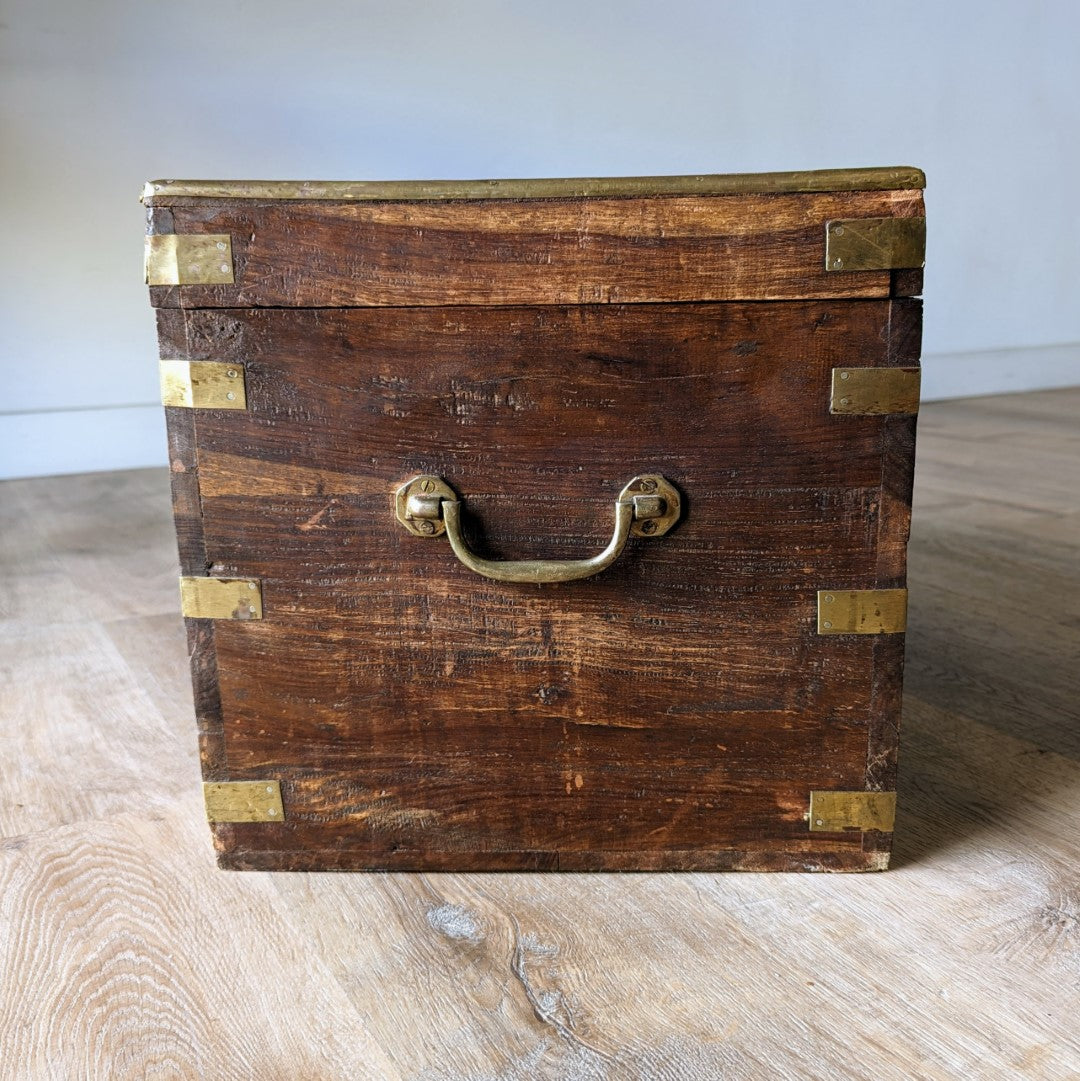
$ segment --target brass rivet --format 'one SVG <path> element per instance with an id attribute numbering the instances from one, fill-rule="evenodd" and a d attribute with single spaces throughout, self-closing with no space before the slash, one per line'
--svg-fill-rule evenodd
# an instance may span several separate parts
<path id="1" fill-rule="evenodd" d="M 825 594 L 823 598 L 824 602 L 829 603 L 833 603 L 834 599 L 833 595 L 829 594 Z"/>
<path id="2" fill-rule="evenodd" d="M 256 585 L 254 582 L 250 582 L 248 585 L 249 590 L 254 590 L 256 589 Z"/>
<path id="3" fill-rule="evenodd" d="M 849 377 L 849 373 L 845 371 L 844 371 L 840 373 L 840 378 L 843 380 L 847 380 Z"/>
<path id="4" fill-rule="evenodd" d="M 840 258 L 836 258 L 833 264 L 835 268 L 841 268 L 843 265 L 843 260 Z"/>
<path id="5" fill-rule="evenodd" d="M 226 273 L 229 271 L 229 265 L 224 263 L 220 265 L 221 272 Z"/>
<path id="6" fill-rule="evenodd" d="M 226 393 L 226 399 L 231 401 L 234 400 L 236 396 L 235 393 L 230 391 Z"/>
<path id="7" fill-rule="evenodd" d="M 841 225 L 836 225 L 834 228 L 834 235 L 839 236 L 844 235 L 844 227 Z"/>
<path id="8" fill-rule="evenodd" d="M 275 808 L 268 808 L 267 810 L 267 814 L 271 816 L 273 816 L 277 813 Z"/>
<path id="9" fill-rule="evenodd" d="M 226 246 L 224 242 L 219 241 L 216 244 L 217 249 L 221 251 L 225 250 Z"/>
<path id="10" fill-rule="evenodd" d="M 824 621 L 822 625 L 826 628 L 831 628 L 833 624 L 829 621 Z"/>
<path id="11" fill-rule="evenodd" d="M 846 397 L 842 397 L 839 402 L 843 405 L 850 405 L 850 398 Z"/>
<path id="12" fill-rule="evenodd" d="M 238 373 L 237 373 L 236 369 L 229 368 L 226 373 L 228 378 L 236 378 Z M 846 378 L 846 375 L 843 377 Z"/>
<path id="13" fill-rule="evenodd" d="M 266 789 L 267 792 L 272 794 L 273 792 L 273 786 L 267 784 Z"/>
<path id="14" fill-rule="evenodd" d="M 819 818 L 820 819 L 816 819 L 815 824 L 819 827 L 823 825 L 823 820 Z"/>

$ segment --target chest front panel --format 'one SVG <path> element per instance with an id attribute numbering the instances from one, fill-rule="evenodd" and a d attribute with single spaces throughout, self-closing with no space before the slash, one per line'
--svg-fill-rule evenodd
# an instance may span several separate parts
<path id="1" fill-rule="evenodd" d="M 892 791 L 903 633 L 825 628 L 820 595 L 903 590 L 914 427 L 913 413 L 844 411 L 837 380 L 864 369 L 910 371 L 918 364 L 920 301 L 890 297 L 584 304 L 270 307 L 164 304 L 157 311 L 162 360 L 224 366 L 243 386 L 243 407 L 168 408 L 183 575 L 255 583 L 260 608 L 189 619 L 205 771 L 211 783 L 273 782 L 282 794 L 279 820 L 221 821 L 214 828 L 225 866 L 297 868 L 860 868 L 881 866 L 888 830 L 809 828 L 810 793 Z M 397 491 L 414 477 L 443 479 L 460 504 L 463 540 L 483 561 L 585 560 L 611 541 L 615 501 L 631 477 L 663 476 L 679 494 L 678 522 L 659 537 L 635 529 L 610 567 L 585 579 L 536 583 L 490 580 L 464 565 L 441 533 L 419 534 L 399 521 Z M 269 295 L 256 278 L 247 293 Z"/>

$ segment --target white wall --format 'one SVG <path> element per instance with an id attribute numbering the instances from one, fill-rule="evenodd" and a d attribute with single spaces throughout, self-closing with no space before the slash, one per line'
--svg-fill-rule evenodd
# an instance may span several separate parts
<path id="1" fill-rule="evenodd" d="M 309 7 L 292 0 L 2 0 L 0 7 L 0 239 L 0 476 L 163 463 L 153 321 L 140 275 L 143 223 L 136 195 L 147 177 L 366 178 L 613 175 L 911 164 L 927 170 L 929 227 L 925 348 L 929 397 L 1080 382 L 1078 281 L 1080 222 L 1074 189 L 1080 168 L 1080 5 L 1071 2 L 967 0 L 708 2 L 704 0 L 476 0 L 324 0 Z"/>

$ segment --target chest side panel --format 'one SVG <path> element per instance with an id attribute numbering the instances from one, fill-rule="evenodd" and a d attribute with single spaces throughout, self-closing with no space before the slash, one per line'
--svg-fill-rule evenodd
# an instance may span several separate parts
<path id="1" fill-rule="evenodd" d="M 911 466 L 911 419 L 830 413 L 833 367 L 911 365 L 917 356 L 918 301 L 881 301 L 504 308 L 160 311 L 162 357 L 243 364 L 248 409 L 172 411 L 171 426 L 193 425 L 194 458 L 179 484 L 187 501 L 196 471 L 201 531 L 185 557 L 211 575 L 259 579 L 265 617 L 259 621 L 190 621 L 208 777 L 281 778 L 286 822 L 216 826 L 225 861 L 237 866 L 859 866 L 882 841 L 861 835 L 810 835 L 803 817 L 810 790 L 879 788 L 891 781 L 902 636 L 820 635 L 816 623 L 816 591 L 902 586 Z M 586 581 L 538 586 L 502 584 L 477 577 L 455 560 L 444 538 L 411 537 L 393 518 L 392 492 L 414 474 L 441 474 L 464 496 L 472 545 L 490 558 L 582 557 L 602 548 L 611 533 L 611 499 L 631 476 L 652 471 L 670 477 L 684 496 L 683 521 L 662 540 L 633 540 L 613 568 Z"/>

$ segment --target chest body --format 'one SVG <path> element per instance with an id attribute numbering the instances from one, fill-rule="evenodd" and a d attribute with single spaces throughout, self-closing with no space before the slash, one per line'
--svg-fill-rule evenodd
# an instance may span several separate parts
<path id="1" fill-rule="evenodd" d="M 162 181 L 148 185 L 148 278 L 157 315 L 177 531 L 209 816 L 222 866 L 261 869 L 882 869 L 891 840 L 904 636 L 905 567 L 918 393 L 923 206 L 917 169 L 757 176 L 442 184 L 246 184 Z"/>

